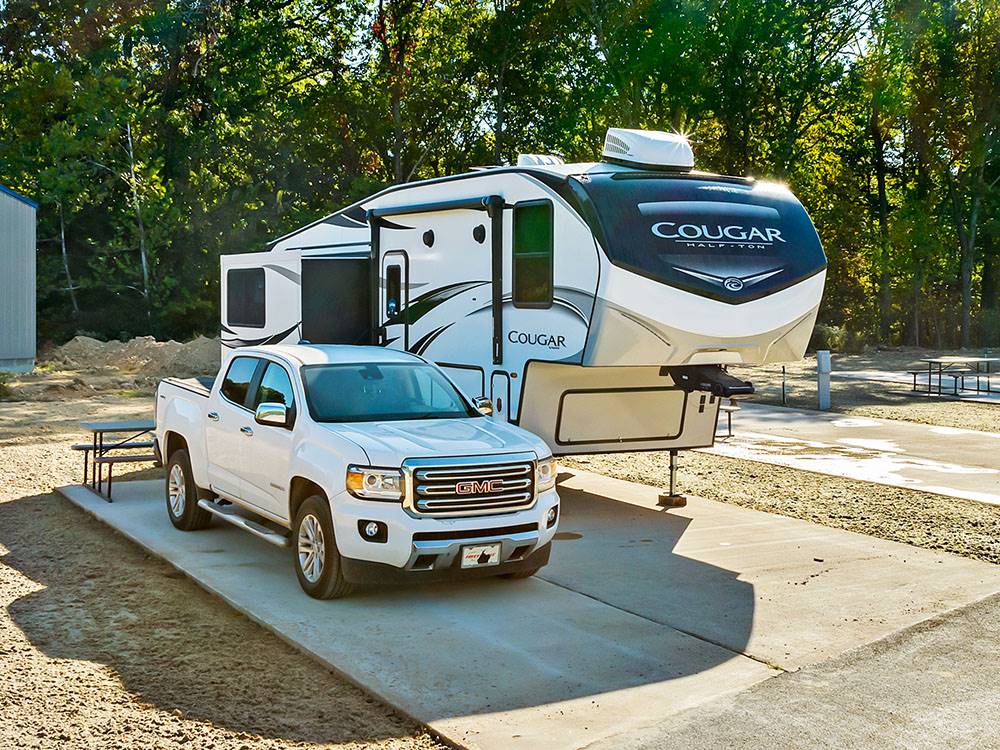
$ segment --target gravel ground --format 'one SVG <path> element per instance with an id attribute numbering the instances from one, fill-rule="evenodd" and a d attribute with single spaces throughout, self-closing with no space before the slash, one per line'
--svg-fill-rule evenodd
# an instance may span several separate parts
<path id="1" fill-rule="evenodd" d="M 987 404 L 943 398 L 930 398 L 909 394 L 909 387 L 883 382 L 854 381 L 831 378 L 831 406 L 833 411 L 856 416 L 890 419 L 991 432 L 1000 431 L 1000 404 Z M 922 369 L 927 366 L 919 361 L 921 357 L 942 356 L 961 352 L 941 352 L 918 349 L 898 349 L 859 355 L 833 355 L 833 370 L 879 370 L 901 372 L 916 368 Z M 815 409 L 817 404 L 816 387 L 816 359 L 810 354 L 805 360 L 785 365 L 787 405 L 796 408 Z M 751 400 L 781 406 L 781 365 L 757 368 L 733 368 L 733 374 L 752 381 L 757 389 Z M 983 352 L 967 352 L 968 356 L 981 356 Z M 998 375 L 994 387 L 1000 380 Z"/>
<path id="2" fill-rule="evenodd" d="M 106 419 L 149 416 L 150 401 L 109 396 L 60 403 L 8 402 L 0 404 L 0 451 L 4 457 L 0 502 L 0 748 L 210 748 L 214 750 L 316 747 L 359 748 L 440 748 L 421 729 L 243 617 L 176 572 L 48 490 L 57 484 L 80 480 L 83 460 L 66 447 L 81 438 L 76 422 L 86 416 Z"/>
<path id="3" fill-rule="evenodd" d="M 943 550 L 994 563 L 1000 563 L 1000 507 L 909 490 L 698 452 L 683 452 L 680 458 L 678 488 L 681 492 L 926 548 Z M 561 464 L 653 486 L 663 486 L 668 478 L 669 453 L 622 453 L 562 458 Z"/>

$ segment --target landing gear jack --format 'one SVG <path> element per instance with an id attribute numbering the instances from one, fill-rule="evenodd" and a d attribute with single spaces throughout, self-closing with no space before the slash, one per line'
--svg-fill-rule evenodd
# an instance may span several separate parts
<path id="1" fill-rule="evenodd" d="M 668 453 L 670 454 L 669 469 L 669 491 L 660 493 L 658 499 L 658 505 L 662 507 L 683 507 L 687 505 L 687 500 L 685 496 L 675 492 L 677 467 L 677 450 L 673 449 Z"/>

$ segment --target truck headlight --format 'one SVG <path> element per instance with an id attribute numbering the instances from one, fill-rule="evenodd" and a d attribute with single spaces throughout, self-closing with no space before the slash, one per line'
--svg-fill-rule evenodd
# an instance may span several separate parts
<path id="1" fill-rule="evenodd" d="M 400 470 L 375 468 L 353 465 L 347 467 L 347 478 L 346 482 L 347 490 L 353 495 L 362 499 L 373 500 L 400 501 L 403 497 L 404 491 L 403 475 Z"/>
<path id="2" fill-rule="evenodd" d="M 536 465 L 536 489 L 538 493 L 551 489 L 555 486 L 557 473 L 557 462 L 551 457 L 539 460 Z"/>

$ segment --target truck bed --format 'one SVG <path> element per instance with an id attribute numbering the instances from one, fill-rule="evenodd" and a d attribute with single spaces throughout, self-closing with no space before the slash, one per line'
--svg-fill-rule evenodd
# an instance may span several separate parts
<path id="1" fill-rule="evenodd" d="M 215 380 L 215 376 L 198 376 L 190 378 L 165 378 L 163 382 L 169 383 L 175 386 L 182 388 L 195 394 L 206 398 L 210 396 L 211 390 Z"/>

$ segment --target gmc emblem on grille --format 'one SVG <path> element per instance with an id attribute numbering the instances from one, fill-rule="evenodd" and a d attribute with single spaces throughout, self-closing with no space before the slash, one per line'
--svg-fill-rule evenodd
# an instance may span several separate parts
<path id="1" fill-rule="evenodd" d="M 462 481 L 455 484 L 455 493 L 459 495 L 480 494 L 493 493 L 502 491 L 504 487 L 504 483 L 502 479 L 494 479 L 496 480 L 478 481 Z"/>

